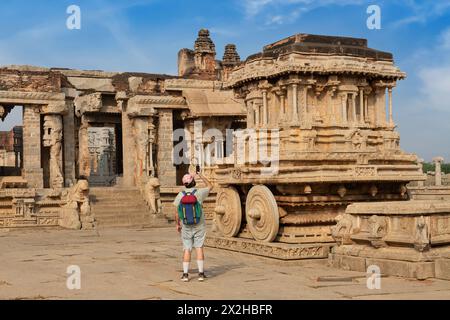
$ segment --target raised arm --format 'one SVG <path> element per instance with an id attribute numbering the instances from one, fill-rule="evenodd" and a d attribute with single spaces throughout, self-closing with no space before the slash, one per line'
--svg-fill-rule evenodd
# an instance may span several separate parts
<path id="1" fill-rule="evenodd" d="M 213 188 L 213 184 L 201 173 L 199 171 L 197 174 L 204 183 L 206 184 L 207 188 L 211 190 Z"/>

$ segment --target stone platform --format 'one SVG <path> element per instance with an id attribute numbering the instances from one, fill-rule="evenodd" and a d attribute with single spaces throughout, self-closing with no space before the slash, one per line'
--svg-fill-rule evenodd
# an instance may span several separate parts
<path id="1" fill-rule="evenodd" d="M 334 243 L 306 244 L 293 244 L 274 242 L 267 243 L 265 242 L 259 242 L 251 239 L 237 238 L 231 238 L 212 235 L 208 235 L 205 241 L 205 246 L 215 248 L 251 254 L 261 256 L 283 260 L 317 259 L 322 259 L 327 258 Z"/>
<path id="2" fill-rule="evenodd" d="M 419 280 L 434 278 L 450 280 L 450 248 L 433 249 L 426 252 L 419 252 L 412 248 L 372 248 L 362 245 L 346 245 L 342 246 L 333 247 L 329 257 L 330 266 L 348 270 L 366 272 L 369 266 L 374 265 L 379 267 L 382 275 L 403 277 L 408 278 L 415 278 Z"/>
<path id="3" fill-rule="evenodd" d="M 372 265 L 379 267 L 381 273 L 385 275 L 421 279 L 433 278 L 450 279 L 450 201 L 438 200 L 412 200 L 408 201 L 360 203 L 355 203 L 348 206 L 344 215 L 338 217 L 338 224 L 332 228 L 332 235 L 337 244 L 330 255 L 330 265 L 347 270 L 363 271 Z"/>

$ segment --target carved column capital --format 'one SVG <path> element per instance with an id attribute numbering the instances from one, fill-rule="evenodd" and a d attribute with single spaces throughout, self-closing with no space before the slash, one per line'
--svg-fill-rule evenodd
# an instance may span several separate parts
<path id="1" fill-rule="evenodd" d="M 47 105 L 43 105 L 41 108 L 40 113 L 43 114 L 57 114 L 62 115 L 67 114 L 68 110 L 65 99 L 60 101 L 50 101 Z"/>
<path id="2" fill-rule="evenodd" d="M 75 114 L 79 117 L 80 117 L 86 112 L 96 112 L 100 111 L 103 105 L 102 104 L 102 97 L 101 93 L 97 92 L 89 94 L 88 94 L 76 97 L 74 100 L 75 110 Z"/>

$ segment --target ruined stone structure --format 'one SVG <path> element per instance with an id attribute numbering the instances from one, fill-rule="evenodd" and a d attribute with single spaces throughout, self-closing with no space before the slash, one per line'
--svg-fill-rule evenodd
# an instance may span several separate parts
<path id="1" fill-rule="evenodd" d="M 202 156 L 183 155 L 185 162 L 174 163 L 174 132 L 179 132 L 191 149 L 203 150 L 209 141 L 203 141 L 203 133 L 210 128 L 220 128 L 224 133 L 228 129 L 237 129 L 245 125 L 245 105 L 228 89 L 223 89 L 222 81 L 224 70 L 230 70 L 239 60 L 235 45 L 227 46 L 223 64 L 215 59 L 215 46 L 209 36 L 208 30 L 201 30 L 192 50 L 182 49 L 179 55 L 180 76 L 175 76 L 139 73 L 122 73 L 60 69 L 51 69 L 23 66 L 8 66 L 0 69 L 0 94 L 1 120 L 5 119 L 9 112 L 18 105 L 23 107 L 23 163 L 16 174 L 1 174 L 2 186 L 0 193 L 0 225 L 11 227 L 23 225 L 61 225 L 73 228 L 92 227 L 95 214 L 99 213 L 95 190 L 103 195 L 101 188 L 112 187 L 111 192 L 120 192 L 117 187 L 126 188 L 132 195 L 136 189 L 148 206 L 148 210 L 156 214 L 172 216 L 174 210 L 164 210 L 165 206 L 161 200 L 168 201 L 178 191 L 182 176 L 196 160 L 199 165 Z M 14 208 L 16 203 L 28 203 L 21 221 Z M 213 179 L 214 167 L 212 161 L 200 168 Z M 95 189 L 91 194 L 93 198 L 92 211 L 85 209 L 90 206 L 89 197 L 78 194 L 90 192 L 89 185 Z M 200 136 L 194 136 L 195 120 L 202 120 Z M 215 141 L 218 146 L 227 141 Z M 131 206 L 136 199 L 128 199 Z M 39 219 L 49 215 L 52 219 Z M 213 153 L 214 157 L 223 156 Z"/>
<path id="2" fill-rule="evenodd" d="M 22 156 L 23 152 L 22 147 L 22 126 L 16 126 L 10 131 L 0 131 L 0 176 L 13 173 L 17 175 L 20 170 L 22 166 Z"/>
<path id="3" fill-rule="evenodd" d="M 428 201 L 420 159 L 401 150 L 394 120 L 393 95 L 396 82 L 406 77 L 394 64 L 392 54 L 369 48 L 365 39 L 298 34 L 265 46 L 262 51 L 242 61 L 233 43 L 225 46 L 223 60 L 216 59 L 216 48 L 207 30 L 201 29 L 192 49 L 181 49 L 178 54 L 178 75 L 49 69 L 23 66 L 9 66 L 0 69 L 0 119 L 4 119 L 16 105 L 23 106 L 23 151 L 19 174 L 0 177 L 0 227 L 35 226 L 61 226 L 69 228 L 92 228 L 114 222 L 151 224 L 155 217 L 172 217 L 174 213 L 171 203 L 181 184 L 184 173 L 200 170 L 216 184 L 213 196 L 204 202 L 206 218 L 214 220 L 216 233 L 207 238 L 206 245 L 284 259 L 327 258 L 331 250 L 330 262 L 337 267 L 362 270 L 375 260 L 383 265 L 386 273 L 420 278 L 433 277 L 448 278 L 450 205 L 443 197 L 437 204 Z M 435 188 L 441 188 L 443 180 L 438 167 L 442 159 L 436 158 Z M 408 190 L 410 182 L 419 185 Z"/>

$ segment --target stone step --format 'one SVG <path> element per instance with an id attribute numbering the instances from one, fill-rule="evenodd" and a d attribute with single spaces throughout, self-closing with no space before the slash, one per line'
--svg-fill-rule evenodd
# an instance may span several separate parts
<path id="1" fill-rule="evenodd" d="M 150 216 L 150 213 L 142 211 L 123 212 L 119 212 L 101 211 L 92 211 L 94 215 L 99 216 L 105 217 L 112 216 L 130 216 L 134 217 L 139 216 Z"/>
<path id="2" fill-rule="evenodd" d="M 100 228 L 106 227 L 131 226 L 165 226 L 169 225 L 166 219 L 162 217 L 154 217 L 150 212 L 140 192 L 137 188 L 100 187 L 99 187 L 94 187 L 90 189 L 90 198 L 92 211 L 97 221 Z"/>
<path id="3" fill-rule="evenodd" d="M 127 188 L 90 188 L 90 194 L 95 194 L 102 195 L 122 193 L 139 193 L 141 192 L 137 189 Z"/>
<path id="4" fill-rule="evenodd" d="M 94 209 L 95 210 L 101 210 L 106 211 L 111 210 L 116 211 L 129 210 L 127 209 L 134 210 L 141 210 L 148 211 L 147 207 L 144 205 L 139 205 L 131 204 L 127 205 L 125 204 L 116 205 L 110 204 L 112 205 L 102 204 L 97 205 L 91 203 L 91 205 Z"/>
<path id="5" fill-rule="evenodd" d="M 90 195 L 90 197 L 91 201 L 95 202 L 106 201 L 110 202 L 111 201 L 117 202 L 124 201 L 143 201 L 143 197 L 139 194 L 135 194 L 137 195 L 118 195 L 104 196 Z"/>

